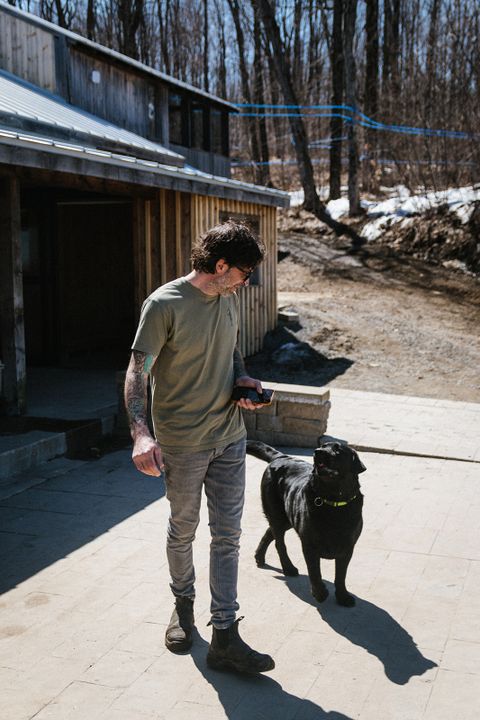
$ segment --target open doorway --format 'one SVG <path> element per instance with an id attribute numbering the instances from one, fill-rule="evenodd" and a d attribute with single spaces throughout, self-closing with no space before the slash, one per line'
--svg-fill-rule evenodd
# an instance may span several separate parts
<path id="1" fill-rule="evenodd" d="M 132 205 L 129 199 L 52 190 L 26 190 L 22 213 L 22 236 L 24 279 L 24 301 L 27 365 L 78 367 L 85 365 L 124 366 L 134 331 L 134 275 Z"/>

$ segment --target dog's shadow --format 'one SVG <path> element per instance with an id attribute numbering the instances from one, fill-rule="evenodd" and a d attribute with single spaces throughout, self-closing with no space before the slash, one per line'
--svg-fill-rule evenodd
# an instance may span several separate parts
<path id="1" fill-rule="evenodd" d="M 389 680 L 397 685 L 405 685 L 413 676 L 420 676 L 432 668 L 437 667 L 436 663 L 422 655 L 412 637 L 388 612 L 368 601 L 356 596 L 356 605 L 352 608 L 346 608 L 338 605 L 335 600 L 335 589 L 333 583 L 324 581 L 329 590 L 329 596 L 324 603 L 319 604 L 311 595 L 308 576 L 288 577 L 279 574 L 278 578 L 285 582 L 290 591 L 300 599 L 314 606 L 322 619 L 336 632 L 354 644 L 364 648 L 368 652 L 377 657 L 384 667 L 385 673 Z"/>
<path id="2" fill-rule="evenodd" d="M 334 710 L 326 710 L 315 703 L 305 698 L 298 697 L 284 690 L 280 684 L 267 675 L 245 675 L 227 672 L 221 672 L 210 669 L 205 660 L 209 643 L 194 629 L 194 642 L 191 652 L 192 659 L 199 672 L 203 675 L 208 684 L 213 687 L 224 710 L 226 716 L 231 720 L 279 720 L 296 717 L 306 720 L 354 720 L 349 716 Z"/>

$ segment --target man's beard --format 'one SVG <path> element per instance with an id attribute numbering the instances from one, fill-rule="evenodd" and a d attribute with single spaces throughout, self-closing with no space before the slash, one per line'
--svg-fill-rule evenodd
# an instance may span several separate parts
<path id="1" fill-rule="evenodd" d="M 209 287 L 214 290 L 216 294 L 223 296 L 228 296 L 232 294 L 236 291 L 236 285 L 230 284 L 226 277 L 222 276 L 214 279 L 209 283 Z"/>

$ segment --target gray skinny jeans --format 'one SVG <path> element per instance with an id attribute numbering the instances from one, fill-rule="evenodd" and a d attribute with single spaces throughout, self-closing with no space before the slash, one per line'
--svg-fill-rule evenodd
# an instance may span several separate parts
<path id="1" fill-rule="evenodd" d="M 170 516 L 167 534 L 167 556 L 171 578 L 171 588 L 174 595 L 195 598 L 195 575 L 192 546 L 199 520 L 202 490 L 204 485 L 207 501 L 211 538 L 210 553 L 211 622 L 218 629 L 225 629 L 233 623 L 239 607 L 237 600 L 237 589 L 239 546 L 245 490 L 245 457 L 246 439 L 231 444 L 201 452 L 175 453 L 164 452 L 166 494 L 170 504 Z"/>

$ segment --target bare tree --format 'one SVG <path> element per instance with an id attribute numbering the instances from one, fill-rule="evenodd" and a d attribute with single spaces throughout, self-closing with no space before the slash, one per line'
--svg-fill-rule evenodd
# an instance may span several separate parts
<path id="1" fill-rule="evenodd" d="M 164 69 L 167 74 L 171 74 L 170 58 L 170 54 L 168 38 L 171 31 L 170 22 L 170 0 L 157 0 L 157 11 L 159 27 L 159 33 L 160 53 Z"/>
<path id="2" fill-rule="evenodd" d="M 88 0 L 87 5 L 87 11 L 86 28 L 87 38 L 91 40 L 95 40 L 96 22 L 96 0 Z"/>
<path id="3" fill-rule="evenodd" d="M 263 54 L 262 49 L 261 23 L 257 8 L 253 5 L 254 17 L 254 27 L 253 31 L 254 47 L 254 54 L 253 71 L 254 75 L 253 90 L 253 97 L 256 105 L 261 107 L 265 105 L 264 86 Z M 261 162 L 258 175 L 260 184 L 268 186 L 272 186 L 269 168 L 269 150 L 266 120 L 261 112 L 257 120 L 258 124 L 258 128 Z"/>
<path id="4" fill-rule="evenodd" d="M 237 40 L 239 65 L 240 72 L 242 93 L 244 102 L 251 106 L 252 100 L 250 89 L 249 73 L 247 67 L 246 56 L 245 39 L 240 12 L 240 6 L 238 0 L 228 0 L 228 1 L 235 27 Z M 259 170 L 261 159 L 258 139 L 257 134 L 257 125 L 255 117 L 249 117 L 247 121 L 249 130 L 249 139 L 252 159 L 254 164 L 253 169 L 254 181 L 260 183 Z"/>
<path id="5" fill-rule="evenodd" d="M 204 12 L 204 20 L 203 47 L 204 61 L 203 65 L 204 83 L 204 89 L 209 93 L 209 11 L 208 0 L 203 0 Z"/>
<path id="6" fill-rule="evenodd" d="M 365 28 L 366 62 L 364 84 L 364 112 L 370 118 L 376 121 L 378 112 L 378 88 L 379 66 L 379 43 L 378 20 L 378 0 L 366 0 L 366 15 Z M 377 189 L 376 176 L 376 159 L 377 133 L 371 129 L 366 129 L 365 136 L 363 171 L 363 189 L 368 192 L 373 192 Z"/>
<path id="7" fill-rule="evenodd" d="M 332 86 L 331 103 L 334 107 L 341 105 L 343 100 L 344 78 L 343 17 L 343 0 L 334 0 L 331 51 L 331 80 Z M 330 199 L 340 198 L 341 192 L 342 148 L 342 140 L 343 122 L 338 109 L 333 111 L 330 123 L 331 144 L 330 149 L 330 177 L 329 181 L 330 193 Z"/>
<path id="8" fill-rule="evenodd" d="M 118 14 L 118 24 L 117 28 L 119 49 L 123 53 L 135 59 L 140 59 L 137 38 L 137 33 L 143 21 L 143 11 L 144 9 L 143 0 L 118 0 L 117 10 Z"/>
<path id="9" fill-rule="evenodd" d="M 348 125 L 348 183 L 349 215 L 353 216 L 361 214 L 358 180 L 358 155 L 356 115 L 356 66 L 353 48 L 355 34 L 357 5 L 357 0 L 345 0 L 344 21 L 344 44 L 345 66 L 345 92 L 347 104 L 352 108 L 352 118 Z"/>
<path id="10" fill-rule="evenodd" d="M 290 114 L 290 124 L 302 186 L 304 190 L 304 207 L 315 214 L 319 219 L 333 229 L 337 235 L 345 234 L 352 238 L 355 244 L 361 244 L 362 240 L 352 228 L 336 221 L 330 216 L 324 205 L 320 200 L 316 190 L 312 164 L 308 149 L 308 143 L 303 120 L 298 109 Z M 298 108 L 297 97 L 291 80 L 291 76 L 279 30 L 272 8 L 268 0 L 253 0 L 260 14 L 265 30 L 266 36 L 271 48 L 273 63 L 276 71 L 276 75 L 284 97 L 285 103 L 293 108 Z"/>
<path id="11" fill-rule="evenodd" d="M 227 78 L 226 55 L 226 39 L 224 15 L 222 11 L 222 7 L 221 0 L 214 0 L 215 4 L 216 22 L 218 30 L 218 43 L 217 66 L 217 92 L 221 98 L 227 98 Z"/>

